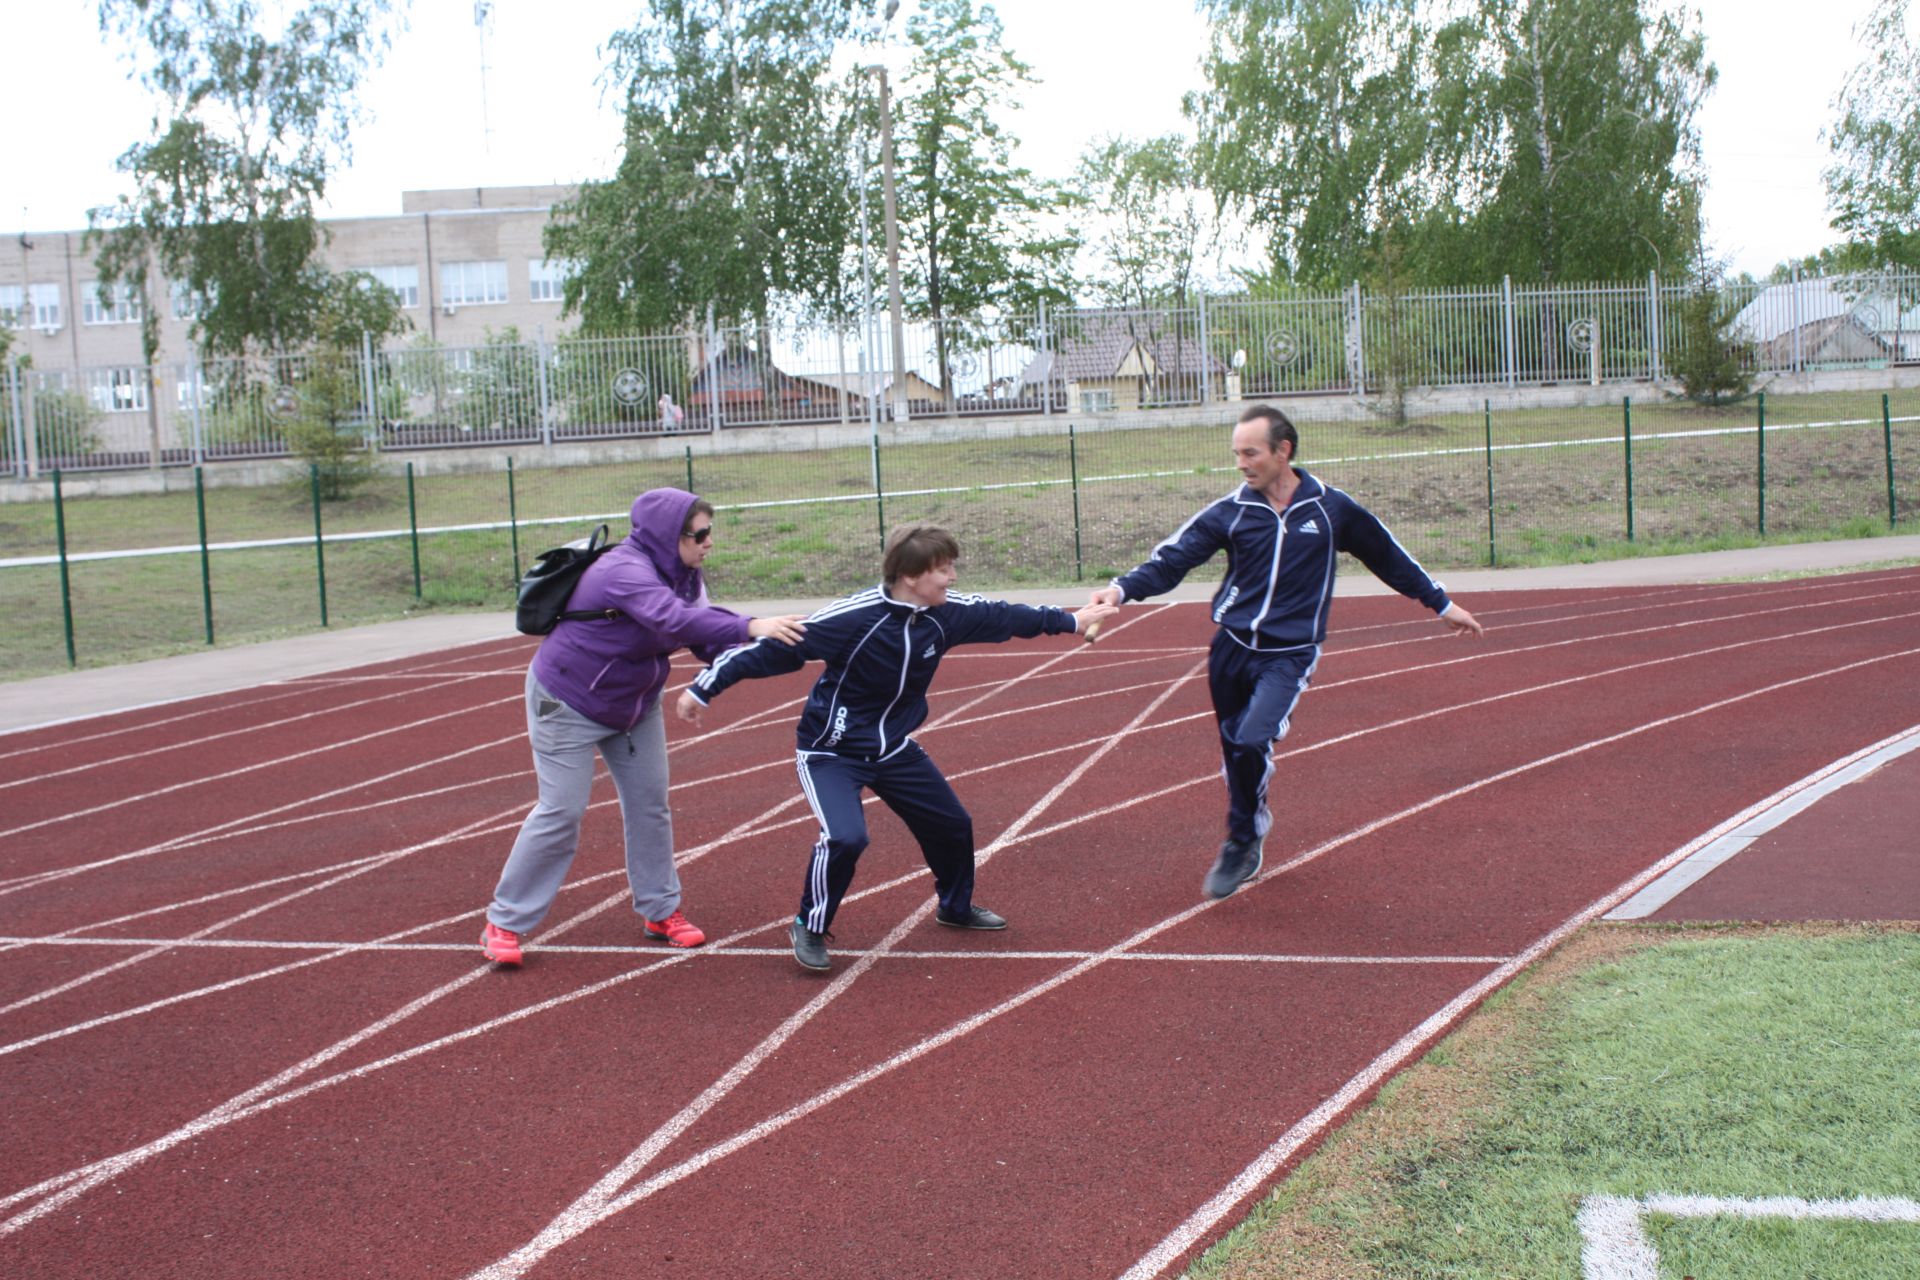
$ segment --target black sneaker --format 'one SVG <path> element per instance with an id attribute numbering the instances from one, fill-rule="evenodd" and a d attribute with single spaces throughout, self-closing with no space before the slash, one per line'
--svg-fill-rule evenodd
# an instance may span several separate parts
<path id="1" fill-rule="evenodd" d="M 1004 918 L 989 910 L 973 905 L 964 915 L 951 913 L 941 907 L 936 910 L 935 922 L 949 927 L 989 931 L 1006 929 L 1008 923 Z"/>
<path id="2" fill-rule="evenodd" d="M 1204 891 L 1211 898 L 1222 899 L 1230 895 L 1243 883 L 1251 878 L 1259 871 L 1263 861 L 1263 840 L 1242 841 L 1228 839 L 1222 845 L 1216 862 L 1205 878 Z"/>
<path id="3" fill-rule="evenodd" d="M 830 968 L 830 960 L 826 945 L 828 934 L 815 932 L 806 928 L 804 922 L 800 917 L 796 917 L 790 928 L 790 933 L 795 960 L 804 968 L 815 971 L 823 971 Z"/>

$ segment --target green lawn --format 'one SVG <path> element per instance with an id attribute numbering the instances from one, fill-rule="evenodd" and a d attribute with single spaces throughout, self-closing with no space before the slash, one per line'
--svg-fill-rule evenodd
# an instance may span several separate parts
<path id="1" fill-rule="evenodd" d="M 1920 1198 L 1920 933 L 1903 926 L 1684 929 L 1596 924 L 1501 993 L 1335 1135 L 1187 1274 L 1209 1280 L 1493 1280 L 1497 1277 L 1580 1277 L 1582 1239 L 1576 1219 L 1587 1196 L 1845 1199 Z M 1665 1277 L 1818 1277 L 1822 1280 L 1889 1280 L 1920 1275 L 1920 1225 L 1673 1217 L 1651 1214 L 1644 1221 Z"/>

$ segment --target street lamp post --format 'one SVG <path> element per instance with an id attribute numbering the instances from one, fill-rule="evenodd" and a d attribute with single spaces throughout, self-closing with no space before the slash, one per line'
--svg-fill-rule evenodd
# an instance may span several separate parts
<path id="1" fill-rule="evenodd" d="M 905 341 L 899 263 L 899 243 L 895 189 L 893 137 L 891 123 L 889 83 L 884 65 L 875 65 L 869 68 L 879 79 L 879 101 L 883 172 L 883 214 L 888 265 L 888 282 L 892 348 L 892 412 L 895 422 L 905 422 L 910 417 L 906 387 Z"/>

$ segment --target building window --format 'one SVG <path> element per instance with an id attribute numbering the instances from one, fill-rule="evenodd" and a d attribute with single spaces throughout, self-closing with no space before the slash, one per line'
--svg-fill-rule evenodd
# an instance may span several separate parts
<path id="1" fill-rule="evenodd" d="M 579 268 L 578 262 L 566 259 L 554 261 L 528 259 L 530 297 L 531 301 L 563 301 L 566 280 L 578 274 Z"/>
<path id="2" fill-rule="evenodd" d="M 29 303 L 32 327 L 48 332 L 56 331 L 63 325 L 59 285 L 55 283 L 36 283 L 29 286 Z"/>
<path id="3" fill-rule="evenodd" d="M 414 309 L 419 305 L 419 271 L 416 265 L 360 266 L 352 269 L 371 277 L 396 295 L 402 309 Z"/>
<path id="4" fill-rule="evenodd" d="M 1114 407 L 1114 394 L 1112 388 L 1101 388 L 1097 389 L 1083 389 L 1080 393 L 1080 404 L 1083 412 L 1111 412 Z"/>
<path id="5" fill-rule="evenodd" d="M 0 326 L 11 328 L 22 328 L 26 320 L 25 312 L 26 294 L 24 287 L 19 285 L 0 285 Z"/>
<path id="6" fill-rule="evenodd" d="M 488 261 L 448 262 L 441 267 L 441 302 L 445 306 L 479 305 L 505 303 L 508 299 L 506 264 L 503 260 Z"/>
<path id="7" fill-rule="evenodd" d="M 82 288 L 83 305 L 82 320 L 84 325 L 107 325 L 137 323 L 142 317 L 139 299 L 130 286 L 123 283 L 115 288 L 106 289 L 104 299 L 102 287 L 92 282 L 86 282 Z"/>
<path id="8" fill-rule="evenodd" d="M 206 295 L 193 291 L 186 281 L 175 280 L 169 282 L 170 313 L 175 320 L 186 321 L 197 320 L 206 310 Z"/>
<path id="9" fill-rule="evenodd" d="M 142 411 L 148 407 L 147 382 L 144 369 L 137 366 L 91 370 L 87 374 L 87 391 L 95 406 L 104 412 L 121 412 Z"/>

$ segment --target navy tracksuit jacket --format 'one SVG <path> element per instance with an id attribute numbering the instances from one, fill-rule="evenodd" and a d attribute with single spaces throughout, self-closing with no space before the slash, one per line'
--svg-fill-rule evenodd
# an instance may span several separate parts
<path id="1" fill-rule="evenodd" d="M 1218 725 L 1229 796 L 1228 837 L 1238 841 L 1264 838 L 1272 822 L 1266 804 L 1273 743 L 1288 732 L 1291 713 L 1312 677 L 1326 634 L 1338 552 L 1348 551 L 1391 588 L 1442 614 L 1451 604 L 1445 591 L 1394 538 L 1385 525 L 1350 496 L 1295 467 L 1299 484 L 1283 512 L 1244 484 L 1196 513 L 1137 567 L 1112 581 L 1127 601 L 1165 593 L 1223 548 L 1228 554 L 1227 572 L 1213 600 L 1212 617 L 1219 628 L 1210 648 L 1209 683 Z"/>
<path id="2" fill-rule="evenodd" d="M 975 851 L 970 817 L 939 769 L 910 736 L 927 718 L 926 693 L 943 655 L 953 646 L 1075 632 L 1075 617 L 1061 608 L 1027 606 L 954 592 L 939 606 L 926 607 L 895 600 L 881 586 L 830 603 L 807 619 L 804 640 L 797 646 L 766 637 L 723 654 L 692 683 L 692 695 L 704 705 L 740 679 L 786 674 L 817 658 L 827 665 L 810 694 L 797 728 L 797 772 L 820 827 L 801 900 L 800 916 L 811 931 L 825 932 L 848 888 L 868 836 L 859 793 L 869 787 L 909 826 L 935 876 L 941 908 L 963 916 L 971 906 Z"/>

